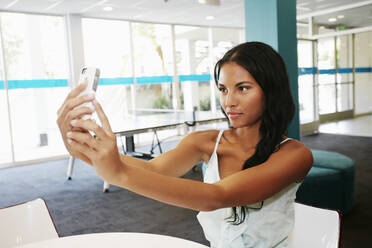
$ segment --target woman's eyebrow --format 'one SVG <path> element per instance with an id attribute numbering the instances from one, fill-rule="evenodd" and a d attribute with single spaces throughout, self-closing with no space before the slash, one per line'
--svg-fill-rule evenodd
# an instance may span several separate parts
<path id="1" fill-rule="evenodd" d="M 238 87 L 244 84 L 254 84 L 252 82 L 248 81 L 243 81 L 238 83 L 234 86 L 237 87 Z M 221 87 L 225 87 L 225 85 L 221 83 L 217 83 L 219 84 L 216 86 Z"/>
<path id="2" fill-rule="evenodd" d="M 234 86 L 238 87 L 244 84 L 252 84 L 252 82 L 248 81 L 243 81 L 238 83 Z"/>

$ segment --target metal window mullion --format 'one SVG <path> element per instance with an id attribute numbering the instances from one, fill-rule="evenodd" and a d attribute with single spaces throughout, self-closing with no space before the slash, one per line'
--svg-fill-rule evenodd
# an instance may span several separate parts
<path id="1" fill-rule="evenodd" d="M 135 70 L 134 51 L 133 35 L 132 22 L 128 22 L 129 27 L 129 31 L 130 49 L 130 53 L 131 61 L 132 73 L 133 83 L 131 86 L 131 96 L 132 106 L 133 112 L 136 108 L 136 87 L 137 83 Z"/>
<path id="2" fill-rule="evenodd" d="M 319 112 L 320 108 L 319 106 L 320 100 L 320 87 L 321 85 L 319 81 L 319 69 L 318 65 L 319 61 L 318 60 L 319 56 L 318 52 L 319 46 L 318 48 L 319 42 L 319 40 L 316 40 L 316 56 L 317 70 L 316 77 L 317 75 L 316 82 L 316 86 L 317 90 L 316 94 L 317 100 L 317 108 L 319 120 L 320 120 L 320 110 Z"/>
<path id="3" fill-rule="evenodd" d="M 10 101 L 9 96 L 8 88 L 7 71 L 5 63 L 5 51 L 3 42 L 3 38 L 1 28 L 0 30 L 0 38 L 1 56 L 0 60 L 1 59 L 3 71 L 4 87 L 6 94 L 6 100 L 8 115 L 8 121 L 10 136 L 11 146 L 12 164 L 16 163 L 15 162 L 14 142 L 13 131 L 11 117 Z"/>
<path id="4" fill-rule="evenodd" d="M 318 78 L 318 68 L 315 74 L 313 74 L 313 117 L 314 121 L 319 120 L 318 99 L 318 82 L 317 84 Z M 312 45 L 312 64 L 313 68 L 316 64 L 317 65 L 317 41 L 311 41 Z M 317 66 L 315 67 L 317 68 Z"/>
<path id="5" fill-rule="evenodd" d="M 335 68 L 335 81 L 334 85 L 335 89 L 335 103 L 336 111 L 335 111 L 337 114 L 338 110 L 338 104 L 337 106 L 338 97 L 337 80 L 338 67 L 337 54 L 338 54 L 337 51 L 337 36 L 335 36 L 334 39 L 334 54 L 335 58 L 334 56 Z"/>
<path id="6" fill-rule="evenodd" d="M 353 100 L 353 104 L 352 109 L 353 107 L 353 111 L 355 114 L 355 109 L 356 105 L 355 100 L 355 85 L 356 87 L 355 78 L 355 34 L 352 34 L 352 50 L 351 48 L 352 54 L 352 84 Z"/>

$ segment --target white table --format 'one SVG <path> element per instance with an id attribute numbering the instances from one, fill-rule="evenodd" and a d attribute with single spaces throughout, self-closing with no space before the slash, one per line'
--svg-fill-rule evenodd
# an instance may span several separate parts
<path id="1" fill-rule="evenodd" d="M 17 246 L 20 248 L 90 248 L 169 248 L 207 248 L 207 246 L 183 239 L 169 236 L 153 234 L 124 232 L 120 233 L 101 233 L 77 235 L 42 241 L 21 246 Z"/>

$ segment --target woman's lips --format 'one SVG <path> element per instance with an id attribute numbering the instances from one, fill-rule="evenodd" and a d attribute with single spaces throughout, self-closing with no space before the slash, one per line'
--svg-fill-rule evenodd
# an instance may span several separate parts
<path id="1" fill-rule="evenodd" d="M 230 119 L 234 119 L 239 118 L 242 114 L 243 113 L 235 112 L 228 112 L 227 115 L 228 115 Z"/>

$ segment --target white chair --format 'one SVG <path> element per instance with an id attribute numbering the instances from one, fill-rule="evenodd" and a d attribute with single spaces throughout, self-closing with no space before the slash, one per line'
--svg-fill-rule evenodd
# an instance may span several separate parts
<path id="1" fill-rule="evenodd" d="M 335 210 L 324 209 L 310 206 L 298 203 L 295 203 L 295 219 L 294 228 L 288 239 L 290 248 L 329 248 L 339 248 L 340 242 L 341 214 Z"/>
<path id="2" fill-rule="evenodd" d="M 20 204 L 0 209 L 0 247 L 4 248 L 16 246 L 45 240 L 58 238 L 58 234 L 46 204 L 43 199 L 38 198 L 38 199 Z"/>

